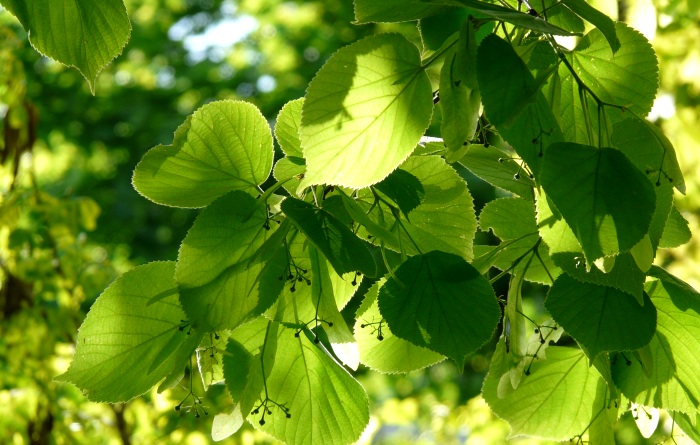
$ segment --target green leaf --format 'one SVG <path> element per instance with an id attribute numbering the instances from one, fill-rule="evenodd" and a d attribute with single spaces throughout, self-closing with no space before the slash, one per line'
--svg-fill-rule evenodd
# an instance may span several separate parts
<path id="1" fill-rule="evenodd" d="M 245 421 L 245 419 L 254 407 L 264 386 L 260 355 L 254 355 L 234 339 L 230 339 L 226 348 L 226 352 L 223 356 L 223 367 L 227 388 L 234 402 L 234 408 L 230 414 L 218 414 L 214 419 L 212 427 L 212 439 L 218 441 L 230 436 L 239 430 Z M 266 364 L 271 368 L 274 363 L 272 354 L 266 353 Z"/>
<path id="2" fill-rule="evenodd" d="M 484 398 L 494 412 L 509 423 L 512 429 L 511 436 L 526 435 L 557 441 L 563 441 L 584 433 L 593 419 L 604 412 L 608 404 L 607 385 L 595 367 L 590 366 L 583 352 L 577 349 L 552 346 L 548 348 L 546 360 L 537 360 L 532 363 L 530 375 L 524 376 L 518 387 L 499 399 L 497 393 L 498 384 L 501 378 L 509 369 L 504 342 L 500 341 L 497 346 L 482 392 Z"/>
<path id="3" fill-rule="evenodd" d="M 37 51 L 65 65 L 77 68 L 88 82 L 91 92 L 95 95 L 95 84 L 98 75 L 115 57 L 119 55 L 129 39 L 131 28 L 126 9 L 122 0 L 107 0 L 96 2 L 89 0 L 58 1 L 54 0 L 2 0 L 0 3 L 19 20 L 29 35 L 30 42 Z"/>
<path id="4" fill-rule="evenodd" d="M 484 107 L 490 122 L 497 127 L 510 125 L 518 114 L 522 112 L 526 106 L 536 100 L 539 89 L 534 78 L 525 64 L 510 44 L 496 35 L 492 34 L 484 39 L 479 47 L 477 57 L 477 73 L 479 85 L 483 98 Z"/>
<path id="5" fill-rule="evenodd" d="M 382 180 L 401 164 L 412 152 L 429 124 L 432 112 L 432 92 L 429 80 L 421 65 L 418 49 L 403 36 L 396 34 L 384 34 L 369 37 L 345 47 L 333 54 L 309 85 L 303 106 L 301 139 L 307 170 L 302 187 L 319 184 L 341 185 L 353 188 L 363 188 Z"/>
<path id="6" fill-rule="evenodd" d="M 349 272 L 359 271 L 368 276 L 373 277 L 377 271 L 375 262 L 367 244 L 359 238 L 343 223 L 328 212 L 313 205 L 297 199 L 289 197 L 282 202 L 281 208 L 285 215 L 291 219 L 295 225 L 322 253 L 328 260 L 339 275 Z"/>
<path id="7" fill-rule="evenodd" d="M 378 191 L 390 199 L 406 216 L 423 202 L 425 197 L 425 191 L 423 186 L 418 178 L 405 170 L 401 169 L 397 169 L 386 178 L 374 186 L 375 191 Z"/>
<path id="8" fill-rule="evenodd" d="M 571 58 L 571 63 L 579 79 L 601 100 L 607 103 L 625 107 L 640 116 L 645 116 L 650 110 L 659 85 L 658 64 L 654 51 L 645 37 L 641 33 L 618 21 L 614 26 L 620 43 L 620 49 L 614 54 L 604 34 L 598 29 L 594 29 L 581 39 L 577 45 Z"/>
<path id="9" fill-rule="evenodd" d="M 540 91 L 542 79 L 536 81 L 528 68 L 509 43 L 492 34 L 485 39 L 480 46 L 477 56 L 477 71 L 479 86 L 486 115 L 501 135 L 527 164 L 529 171 L 522 169 L 523 164 L 514 160 L 508 161 L 519 166 L 518 173 L 523 177 L 529 173 L 538 178 L 544 150 L 552 143 L 563 141 L 563 135 L 550 105 Z"/>
<path id="10" fill-rule="evenodd" d="M 630 252 L 623 253 L 613 257 L 604 257 L 608 260 L 614 260 L 614 266 L 612 270 L 602 271 L 593 263 L 587 271 L 581 247 L 573 232 L 556 208 L 551 205 L 545 195 L 541 194 L 537 200 L 537 210 L 540 235 L 547 245 L 554 263 L 578 280 L 617 288 L 634 296 L 641 306 L 643 302 L 643 286 L 646 276 L 637 265 Z M 652 248 L 658 241 L 672 200 L 672 187 L 668 185 L 656 187 L 657 197 L 657 203 L 648 234 L 652 243 Z"/>
<path id="11" fill-rule="evenodd" d="M 487 147 L 477 144 L 473 144 L 468 147 L 466 154 L 457 162 L 463 165 L 475 175 L 494 186 L 515 194 L 527 200 L 534 201 L 534 192 L 533 194 L 534 181 L 526 174 L 521 174 L 519 178 L 515 180 L 514 175 L 523 171 L 518 163 L 510 160 L 510 156 L 502 152 L 493 146 Z"/>
<path id="12" fill-rule="evenodd" d="M 548 146 L 542 166 L 542 186 L 581 244 L 588 264 L 601 257 L 627 251 L 640 241 L 649 229 L 655 207 L 655 193 L 652 185 L 643 174 L 620 152 L 611 148 L 598 148 L 572 143 L 558 143 Z"/>
<path id="13" fill-rule="evenodd" d="M 355 16 L 357 24 L 362 24 L 374 22 L 399 22 L 417 20 L 437 14 L 449 9 L 447 6 L 429 5 L 423 0 L 355 0 Z"/>
<path id="14" fill-rule="evenodd" d="M 275 136 L 282 150 L 287 157 L 294 157 L 303 158 L 301 147 L 301 143 L 299 134 L 301 121 L 302 107 L 305 99 L 301 98 L 286 103 L 279 112 L 274 130 Z"/>
<path id="15" fill-rule="evenodd" d="M 503 240 L 511 240 L 538 233 L 534 204 L 521 198 L 512 197 L 510 198 L 501 198 L 491 201 L 485 205 L 480 214 L 479 219 L 480 228 L 483 231 L 493 230 L 494 234 Z"/>
<path id="16" fill-rule="evenodd" d="M 307 326 L 315 327 L 317 318 L 334 322 L 332 330 L 326 323 L 319 322 L 334 340 L 340 336 L 344 336 L 350 332 L 330 332 L 344 328 L 345 323 L 338 313 L 350 300 L 357 290 L 362 280 L 362 276 L 358 276 L 354 273 L 347 273 L 340 277 L 304 235 L 293 229 L 286 240 L 290 264 L 287 277 L 287 283 L 277 303 L 265 314 L 272 319 L 289 326 L 293 325 L 299 329 Z M 344 341 L 354 342 L 353 338 L 345 336 Z"/>
<path id="17" fill-rule="evenodd" d="M 613 376 L 622 393 L 632 401 L 642 405 L 678 411 L 694 416 L 700 403 L 700 374 L 696 371 L 700 365 L 700 357 L 697 353 L 700 349 L 700 295 L 687 284 L 666 272 L 657 266 L 653 266 L 649 273 L 654 279 L 645 283 L 645 289 L 657 310 L 657 329 L 649 346 L 654 366 L 650 373 L 645 372 L 640 362 L 624 357 L 618 357 L 613 367 Z"/>
<path id="18" fill-rule="evenodd" d="M 423 45 L 423 49 L 424 57 L 427 53 L 437 51 L 452 36 L 460 31 L 460 28 L 468 18 L 470 12 L 463 8 L 450 7 L 445 9 L 441 12 L 435 15 L 421 19 L 418 23 L 418 27 Z"/>
<path id="19" fill-rule="evenodd" d="M 698 423 L 700 423 L 700 414 L 696 414 L 695 416 L 689 416 L 685 414 L 676 412 L 677 413 L 671 413 L 673 419 L 676 423 L 681 429 L 683 434 L 686 435 L 697 443 L 700 443 L 700 432 L 697 427 Z M 682 434 L 679 434 L 675 437 L 682 437 Z"/>
<path id="20" fill-rule="evenodd" d="M 472 258 L 473 237 L 476 230 L 476 219 L 471 196 L 464 180 L 439 156 L 411 156 L 400 168 L 419 180 L 426 192 L 420 205 L 410 212 L 407 218 L 401 218 L 397 207 L 392 209 L 385 201 L 374 202 L 379 199 L 369 190 L 359 191 L 357 202 L 370 219 L 383 230 L 372 233 L 379 238 L 391 249 L 411 255 L 432 250 L 441 250 L 459 255 L 468 260 Z M 385 231 L 392 233 L 392 237 L 382 237 Z M 368 224 L 368 232 L 374 230 Z M 361 219 L 356 220 L 362 224 Z"/>
<path id="21" fill-rule="evenodd" d="M 452 358 L 460 368 L 466 356 L 474 352 L 491 338 L 500 317 L 500 308 L 489 282 L 461 257 L 439 251 L 433 251 L 428 253 L 411 257 L 401 265 L 380 289 L 378 299 L 380 312 L 395 335 L 416 345 L 424 347 Z"/>
<path id="22" fill-rule="evenodd" d="M 386 282 L 382 280 L 373 285 L 368 291 L 362 304 L 357 312 L 354 328 L 355 337 L 359 346 L 360 362 L 376 371 L 386 373 L 406 373 L 427 367 L 444 360 L 444 356 L 428 349 L 416 345 L 393 334 L 380 313 L 377 299 L 379 288 Z"/>
<path id="23" fill-rule="evenodd" d="M 481 99 L 476 80 L 476 63 L 477 47 L 476 34 L 470 21 L 466 21 L 460 31 L 460 37 L 456 50 L 447 56 L 440 75 L 439 90 L 440 105 L 442 112 L 442 120 L 440 132 L 446 146 L 448 154 L 448 161 L 459 159 L 473 138 L 477 128 L 480 111 Z"/>
<path id="24" fill-rule="evenodd" d="M 306 170 L 306 165 L 303 158 L 291 156 L 279 159 L 275 164 L 273 172 L 274 178 L 279 182 L 283 182 L 283 187 L 291 196 L 296 196 L 299 185 L 305 174 Z"/>
<path id="25" fill-rule="evenodd" d="M 612 288 L 589 283 L 582 283 L 567 275 L 561 274 L 550 289 L 545 302 L 545 307 L 556 321 L 580 344 L 592 361 L 602 351 L 619 351 L 640 349 L 649 343 L 656 328 L 656 309 L 645 293 L 644 298 L 644 306 L 640 306 L 631 295 Z"/>
<path id="26" fill-rule="evenodd" d="M 274 232 L 277 224 L 270 224 L 270 230 L 266 229 L 267 213 L 266 205 L 242 191 L 234 191 L 218 199 L 200 213 L 184 240 L 180 248 L 175 276 L 180 289 L 180 299 L 191 322 L 207 331 L 216 331 L 224 329 L 233 329 L 261 314 L 276 300 L 282 289 L 283 282 L 278 279 L 284 272 L 286 256 L 282 248 L 267 262 L 251 262 L 257 251 Z"/>
<path id="27" fill-rule="evenodd" d="M 75 355 L 67 372 L 57 377 L 58 381 L 75 383 L 90 400 L 115 403 L 125 402 L 146 392 L 178 367 L 185 365 L 201 339 L 201 333 L 182 324 L 186 316 L 179 303 L 177 289 L 174 279 L 175 262 L 155 262 L 137 267 L 121 276 L 105 290 L 92 306 L 79 331 Z"/>
<path id="28" fill-rule="evenodd" d="M 674 147 L 655 125 L 649 121 L 631 117 L 615 123 L 613 127 L 612 141 L 614 146 L 624 153 L 640 170 L 648 173 L 654 182 L 660 185 L 661 181 L 670 181 L 684 195 L 686 190 L 684 178 L 677 159 Z"/>
<path id="29" fill-rule="evenodd" d="M 689 228 L 688 222 L 674 205 L 672 208 L 662 234 L 658 247 L 663 248 L 671 248 L 680 246 L 690 241 L 692 234 Z"/>
<path id="30" fill-rule="evenodd" d="M 561 0 L 561 3 L 565 5 L 581 17 L 598 28 L 608 42 L 613 53 L 616 53 L 620 48 L 621 44 L 617 36 L 614 21 L 609 17 L 591 6 L 584 0 Z"/>
<path id="31" fill-rule="evenodd" d="M 249 420 L 256 427 L 282 441 L 292 445 L 332 444 L 345 445 L 357 441 L 369 421 L 369 415 L 367 395 L 361 385 L 336 362 L 320 344 L 315 344 L 310 334 L 295 337 L 293 330 L 280 328 L 277 340 L 277 350 L 274 366 L 268 376 L 266 384 L 268 396 L 277 403 L 286 405 L 292 418 L 287 418 L 281 409 L 272 408 L 272 415 L 265 415 L 265 424 L 260 427 L 258 417 L 250 416 Z"/>
<path id="32" fill-rule="evenodd" d="M 159 145 L 148 151 L 134 171 L 133 183 L 137 191 L 156 203 L 177 207 L 203 207 L 231 190 L 242 190 L 257 196 L 260 186 L 268 177 L 272 168 L 273 148 L 271 132 L 266 120 L 254 105 L 244 102 L 226 100 L 207 104 L 196 111 L 176 131 L 173 144 L 168 146 Z"/>
<path id="33" fill-rule="evenodd" d="M 515 275 L 524 275 L 525 280 L 550 285 L 556 277 L 563 271 L 552 261 L 546 243 L 539 242 L 539 237 L 536 233 L 519 239 L 504 241 L 498 246 L 492 246 L 478 245 L 474 246 L 475 259 L 472 264 L 483 274 L 492 266 Z"/>
<path id="34" fill-rule="evenodd" d="M 541 4 L 540 8 L 546 9 L 546 16 L 548 22 L 561 28 L 582 34 L 585 30 L 585 25 L 582 19 L 568 8 L 564 6 L 564 3 L 557 0 L 544 0 L 537 3 L 538 7 Z"/>
<path id="35" fill-rule="evenodd" d="M 450 1 L 440 0 L 432 0 L 433 3 L 441 3 L 451 5 L 462 5 L 470 9 L 479 15 L 510 23 L 523 28 L 543 33 L 558 35 L 570 36 L 579 34 L 555 26 L 540 18 L 509 8 L 481 1 L 473 0 L 454 0 Z"/>

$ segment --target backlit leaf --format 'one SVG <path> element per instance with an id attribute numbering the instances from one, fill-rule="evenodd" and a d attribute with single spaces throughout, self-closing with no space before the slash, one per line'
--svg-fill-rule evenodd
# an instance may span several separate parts
<path id="1" fill-rule="evenodd" d="M 202 337 L 199 331 L 182 324 L 186 317 L 178 300 L 177 286 L 174 281 L 175 262 L 154 262 L 133 269 L 119 278 L 103 292 L 93 305 L 79 331 L 75 355 L 69 371 L 55 378 L 60 381 L 70 382 L 82 389 L 90 400 L 113 403 L 125 402 L 146 392 L 178 367 L 184 367 Z"/>
<path id="2" fill-rule="evenodd" d="M 700 357 L 697 353 L 700 349 L 700 295 L 688 285 L 657 266 L 653 266 L 649 273 L 654 279 L 645 283 L 645 289 L 657 310 L 657 329 L 649 345 L 654 365 L 650 373 L 645 372 L 640 362 L 634 359 L 618 356 L 613 367 L 613 375 L 616 383 L 624 395 L 632 401 L 641 405 L 680 411 L 694 416 L 700 403 L 700 374 L 696 371 L 700 365 Z"/>
<path id="3" fill-rule="evenodd" d="M 37 51 L 66 65 L 77 68 L 88 82 L 91 92 L 95 94 L 95 84 L 98 75 L 106 65 L 119 55 L 129 39 L 131 28 L 123 0 L 104 0 L 96 2 L 91 0 L 2 0 L 0 3 L 19 20 L 29 35 L 30 42 Z"/>
<path id="4" fill-rule="evenodd" d="M 353 188 L 363 188 L 382 180 L 401 164 L 415 148 L 429 123 L 432 112 L 432 90 L 426 73 L 421 67 L 418 49 L 404 37 L 397 34 L 384 34 L 366 38 L 341 49 L 329 59 L 309 85 L 302 112 L 301 144 L 307 164 L 307 172 L 302 187 L 318 184 L 340 185 Z"/>
<path id="5" fill-rule="evenodd" d="M 282 150 L 287 157 L 297 157 L 302 158 L 303 156 L 300 145 L 300 139 L 299 132 L 301 120 L 301 115 L 304 99 L 300 98 L 289 102 L 283 106 L 278 115 L 274 130 L 275 136 Z"/>
<path id="6" fill-rule="evenodd" d="M 142 194 L 156 203 L 177 207 L 203 207 L 231 190 L 242 190 L 257 196 L 261 184 L 268 178 L 272 167 L 273 147 L 271 132 L 266 120 L 254 105 L 244 102 L 227 100 L 209 103 L 196 111 L 176 131 L 173 144 L 166 146 L 160 145 L 149 150 L 135 169 L 133 180 L 134 187 Z"/>
<path id="7" fill-rule="evenodd" d="M 547 359 L 534 361 L 530 370 L 530 375 L 524 376 L 518 387 L 500 399 L 497 394 L 497 387 L 502 375 L 510 370 L 506 358 L 504 342 L 500 341 L 497 347 L 482 391 L 484 398 L 495 413 L 509 423 L 512 429 L 511 436 L 530 435 L 556 441 L 564 441 L 578 435 L 583 434 L 593 419 L 600 414 L 604 413 L 608 406 L 607 385 L 595 367 L 590 366 L 584 353 L 580 349 L 551 346 L 547 349 Z"/>
<path id="8" fill-rule="evenodd" d="M 179 252 L 176 279 L 180 289 L 180 298 L 184 308 L 193 323 L 208 331 L 215 331 L 223 329 L 233 329 L 259 315 L 275 302 L 282 289 L 283 282 L 278 279 L 284 272 L 286 254 L 280 249 L 266 262 L 250 262 L 257 252 L 278 226 L 270 222 L 270 230 L 266 229 L 267 213 L 266 205 L 242 191 L 234 191 L 216 201 L 202 211 L 183 241 Z"/>

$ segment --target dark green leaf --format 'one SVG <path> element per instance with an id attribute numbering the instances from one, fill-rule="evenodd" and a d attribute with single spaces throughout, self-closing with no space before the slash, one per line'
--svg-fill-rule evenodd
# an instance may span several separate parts
<path id="1" fill-rule="evenodd" d="M 631 295 L 612 288 L 589 283 L 582 283 L 563 273 L 557 279 L 548 293 L 545 306 L 554 319 L 580 344 L 592 361 L 602 351 L 618 351 L 639 349 L 649 343 L 656 329 L 656 309 L 645 293 L 644 298 L 644 306 L 640 306 Z"/>
<path id="2" fill-rule="evenodd" d="M 433 251 L 426 254 L 412 257 L 401 265 L 380 289 L 378 299 L 380 311 L 394 334 L 415 344 L 449 356 L 461 367 L 466 356 L 481 347 L 492 335 L 500 317 L 500 309 L 493 290 L 487 280 L 461 257 L 438 251 Z"/>
<path id="3" fill-rule="evenodd" d="M 406 216 L 423 202 L 425 195 L 425 191 L 419 179 L 415 176 L 402 169 L 397 169 L 386 178 L 373 187 L 391 199 Z"/>
<path id="4" fill-rule="evenodd" d="M 549 146 L 545 155 L 542 168 L 542 186 L 581 244 L 588 264 L 605 255 L 613 255 L 627 251 L 640 241 L 649 229 L 655 207 L 655 193 L 652 185 L 643 174 L 620 152 L 611 148 L 598 149 L 594 147 L 571 143 L 557 143 Z"/>
<path id="5" fill-rule="evenodd" d="M 286 255 L 282 249 L 278 248 L 267 262 L 252 261 L 256 256 L 258 251 L 277 228 L 277 224 L 268 221 L 266 205 L 241 191 L 234 191 L 219 199 L 202 211 L 185 238 L 180 248 L 175 276 L 179 286 L 183 307 L 194 324 L 208 331 L 215 331 L 223 329 L 233 329 L 259 315 L 275 302 L 282 289 L 282 282 L 278 279 L 284 272 Z M 269 230 L 264 227 L 269 224 Z"/>
<path id="6" fill-rule="evenodd" d="M 444 356 L 428 349 L 416 345 L 393 334 L 380 313 L 377 299 L 379 288 L 386 282 L 382 280 L 374 284 L 367 293 L 361 306 L 358 310 L 354 327 L 355 336 L 359 345 L 360 361 L 370 368 L 383 373 L 406 373 L 427 367 L 443 360 Z"/>
<path id="7" fill-rule="evenodd" d="M 613 53 L 616 53 L 620 48 L 621 43 L 619 41 L 616 33 L 615 24 L 611 18 L 591 6 L 584 0 L 561 0 L 561 3 L 565 5 L 581 17 L 598 28 L 607 40 Z"/>
<path id="8" fill-rule="evenodd" d="M 658 184 L 662 182 L 672 182 L 681 193 L 685 193 L 686 188 L 684 178 L 677 159 L 674 147 L 666 137 L 661 133 L 660 129 L 649 121 L 631 117 L 615 123 L 613 127 L 612 141 L 614 146 L 624 153 L 640 170 L 646 172 L 653 181 Z"/>
<path id="9" fill-rule="evenodd" d="M 326 211 L 306 202 L 290 197 L 283 201 L 281 207 L 286 216 L 292 220 L 297 228 L 315 245 L 328 260 L 339 275 L 349 272 L 359 271 L 368 276 L 373 277 L 377 271 L 375 262 L 367 244 L 356 236 L 348 227 L 332 215 Z"/>
<path id="10" fill-rule="evenodd" d="M 485 205 L 480 214 L 479 219 L 480 227 L 482 231 L 487 231 L 492 228 L 494 234 L 503 240 L 511 240 L 533 234 L 537 234 L 537 225 L 534 204 L 530 201 L 515 197 L 511 198 L 501 198 L 491 201 Z"/>

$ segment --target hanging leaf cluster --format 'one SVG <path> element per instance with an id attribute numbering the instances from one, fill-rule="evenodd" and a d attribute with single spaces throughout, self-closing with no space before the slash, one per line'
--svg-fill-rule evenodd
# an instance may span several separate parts
<path id="1" fill-rule="evenodd" d="M 352 43 L 332 55 L 309 85 L 305 96 L 282 107 L 273 128 L 252 104 L 231 100 L 209 103 L 187 118 L 175 133 L 172 144 L 153 147 L 135 168 L 132 184 L 140 194 L 160 205 L 202 209 L 181 245 L 177 261 L 149 263 L 124 274 L 99 297 L 81 328 L 73 364 L 58 380 L 74 383 L 92 400 L 122 403 L 162 382 L 161 389 L 172 385 L 195 354 L 205 385 L 224 381 L 232 398 L 232 410 L 216 415 L 212 437 L 218 440 L 236 432 L 245 421 L 289 444 L 350 444 L 358 439 L 370 420 L 365 389 L 350 375 L 360 364 L 383 373 L 406 373 L 449 359 L 461 368 L 469 355 L 486 346 L 494 351 L 482 395 L 496 414 L 510 423 L 513 435 L 614 444 L 613 427 L 626 402 L 672 411 L 681 425 L 693 425 L 700 413 L 700 294 L 653 263 L 658 249 L 681 245 L 691 238 L 687 224 L 673 204 L 674 189 L 685 193 L 684 180 L 670 141 L 646 118 L 658 89 L 658 64 L 652 47 L 640 33 L 605 16 L 582 0 L 545 1 L 545 9 L 525 8 L 527 2 L 462 0 L 356 0 L 358 23 L 417 20 L 426 46 L 420 49 L 401 34 L 380 34 Z M 481 210 L 478 220 L 467 184 L 457 171 L 458 164 L 504 192 Z M 549 285 L 545 306 L 552 320 L 538 326 L 522 311 L 527 281 Z M 350 327 L 340 312 L 353 297 L 364 299 Z M 494 280 L 509 276 L 508 296 L 499 300 L 492 287 Z M 439 138 L 425 138 L 436 107 L 440 109 Z M 495 245 L 474 245 L 478 227 L 500 241 Z M 561 47 L 557 36 L 578 36 L 574 49 Z M 23 23 L 33 16 L 13 6 Z M 443 26 L 439 16 L 461 17 Z M 439 79 L 431 79 L 426 72 L 439 68 Z M 573 339 L 568 346 L 555 345 L 563 337 Z M 355 295 L 363 280 L 368 291 Z M 275 158 L 275 140 L 283 155 Z"/>

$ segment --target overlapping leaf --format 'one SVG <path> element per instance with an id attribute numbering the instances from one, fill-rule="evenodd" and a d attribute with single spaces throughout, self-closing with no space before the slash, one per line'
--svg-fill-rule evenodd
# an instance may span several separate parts
<path id="1" fill-rule="evenodd" d="M 359 211 L 353 212 L 353 218 L 366 227 L 368 232 L 377 237 L 392 249 L 414 255 L 420 251 L 440 250 L 456 254 L 468 259 L 472 258 L 473 237 L 476 230 L 476 218 L 473 212 L 473 202 L 466 184 L 452 168 L 439 156 L 414 156 L 406 160 L 401 169 L 419 180 L 425 193 L 419 206 L 414 209 L 405 217 L 401 217 L 397 207 L 393 208 L 385 201 L 380 200 L 369 189 L 358 192 L 357 204 L 367 213 L 368 223 Z"/>
<path id="2" fill-rule="evenodd" d="M 271 372 L 267 370 L 267 395 L 277 403 L 282 404 L 289 410 L 289 419 L 281 409 L 272 408 L 272 414 L 265 416 L 265 425 L 259 426 L 258 416 L 252 415 L 248 418 L 254 426 L 284 442 L 293 445 L 331 444 L 346 445 L 357 441 L 369 420 L 369 415 L 367 395 L 361 385 L 336 362 L 329 355 L 322 345 L 315 344 L 312 336 L 304 333 L 295 338 L 294 330 L 280 328 L 277 340 L 277 352 L 274 365 Z"/>
<path id="3" fill-rule="evenodd" d="M 660 129 L 649 121 L 631 117 L 615 123 L 613 127 L 612 141 L 615 147 L 624 153 L 641 171 L 648 172 L 659 186 L 662 180 L 672 182 L 681 193 L 685 193 L 685 182 L 676 155 L 674 147 L 666 137 L 661 133 Z"/>
<path id="4" fill-rule="evenodd" d="M 547 360 L 535 361 L 530 370 L 530 375 L 524 377 L 516 389 L 512 390 L 503 398 L 498 397 L 497 390 L 500 379 L 509 369 L 504 342 L 499 342 L 481 393 L 493 411 L 500 417 L 508 421 L 512 429 L 511 436 L 528 435 L 559 441 L 567 440 L 584 432 L 595 417 L 608 408 L 607 384 L 595 368 L 590 366 L 584 353 L 577 349 L 552 346 L 547 349 Z"/>
<path id="5" fill-rule="evenodd" d="M 281 207 L 286 216 L 292 220 L 297 228 L 319 249 L 332 265 L 338 274 L 342 275 L 348 272 L 360 271 L 369 276 L 375 276 L 377 271 L 375 261 L 366 243 L 360 239 L 342 222 L 326 211 L 306 202 L 291 197 L 284 200 Z"/>
<path id="6" fill-rule="evenodd" d="M 645 176 L 619 151 L 609 148 L 598 149 L 594 147 L 571 143 L 557 143 L 549 146 L 545 155 L 542 170 L 542 186 L 580 242 L 588 264 L 603 256 L 612 255 L 627 251 L 640 241 L 649 229 L 654 212 L 656 199 L 654 188 Z"/>
<path id="7" fill-rule="evenodd" d="M 176 131 L 172 145 L 167 146 L 159 145 L 148 151 L 134 171 L 133 184 L 139 192 L 156 203 L 178 207 L 203 207 L 231 190 L 243 190 L 255 195 L 259 193 L 258 186 L 268 178 L 272 166 L 273 148 L 271 132 L 266 120 L 254 105 L 244 102 L 226 100 L 207 104 L 190 116 Z"/>
<path id="8" fill-rule="evenodd" d="M 493 147 L 488 147 L 478 144 L 473 144 L 468 147 L 466 154 L 458 162 L 463 165 L 475 175 L 492 185 L 515 194 L 527 200 L 534 201 L 534 191 L 533 193 L 534 182 L 527 174 L 523 174 L 521 166 L 516 162 L 510 159 L 510 156 Z M 519 178 L 514 178 L 517 173 Z"/>
<path id="9" fill-rule="evenodd" d="M 481 43 L 477 56 L 477 73 L 482 100 L 486 114 L 490 122 L 495 125 L 499 133 L 513 148 L 529 168 L 529 172 L 522 169 L 521 176 L 530 173 L 535 177 L 539 176 L 543 153 L 551 143 L 564 141 L 563 135 L 551 107 L 540 90 L 544 78 L 536 80 L 510 44 L 492 34 Z"/>
<path id="10" fill-rule="evenodd" d="M 129 39 L 131 28 L 123 0 L 107 0 L 96 2 L 89 0 L 2 0 L 0 3 L 17 18 L 28 33 L 31 44 L 41 53 L 66 65 L 76 67 L 89 83 L 91 92 L 95 94 L 95 84 L 99 72 L 119 54 Z"/>
<path id="11" fill-rule="evenodd" d="M 289 102 L 283 106 L 278 115 L 274 130 L 275 136 L 282 150 L 287 157 L 303 157 L 300 138 L 299 134 L 301 121 L 301 115 L 304 99 L 300 98 Z"/>
<path id="12" fill-rule="evenodd" d="M 370 287 L 361 306 L 358 310 L 354 327 L 355 337 L 359 346 L 360 360 L 366 366 L 377 371 L 387 373 L 405 373 L 424 368 L 443 360 L 445 356 L 395 336 L 390 329 L 380 313 L 377 300 L 379 288 L 386 282 L 383 280 Z"/>
<path id="13" fill-rule="evenodd" d="M 216 201 L 202 211 L 183 241 L 179 253 L 176 279 L 180 289 L 180 298 L 190 321 L 209 331 L 232 329 L 264 312 L 276 300 L 282 289 L 283 282 L 278 278 L 284 274 L 286 256 L 280 248 L 267 262 L 251 262 L 256 253 L 277 228 L 273 222 L 267 230 L 267 210 L 265 204 L 256 200 L 243 191 L 234 191 Z"/>
<path id="14" fill-rule="evenodd" d="M 644 294 L 644 305 L 640 306 L 631 295 L 613 288 L 589 283 L 582 283 L 563 273 L 557 279 L 550 289 L 544 306 L 552 316 L 582 347 L 592 361 L 602 351 L 618 351 L 639 349 L 649 343 L 656 329 L 656 310 L 646 294 Z"/>
<path id="15" fill-rule="evenodd" d="M 308 170 L 301 186 L 320 184 L 342 185 L 353 188 L 363 188 L 382 180 L 405 160 L 415 148 L 429 123 L 432 112 L 432 91 L 427 75 L 421 66 L 418 49 L 401 35 L 385 34 L 366 38 L 341 49 L 329 59 L 309 85 L 303 106 L 301 136 L 301 143 Z"/>
<path id="16" fill-rule="evenodd" d="M 645 371 L 639 361 L 628 357 L 618 357 L 613 367 L 613 376 L 616 383 L 626 397 L 641 405 L 680 411 L 693 416 L 696 412 L 700 403 L 700 376 L 697 372 L 700 366 L 700 357 L 697 353 L 700 349 L 700 295 L 687 284 L 654 265 L 649 274 L 656 278 L 646 283 L 645 288 L 657 310 L 657 329 L 649 345 L 653 369 Z"/>
<path id="17" fill-rule="evenodd" d="M 500 317 L 500 309 L 493 290 L 487 280 L 461 257 L 439 251 L 434 251 L 412 257 L 401 265 L 380 289 L 378 299 L 380 312 L 395 335 L 412 343 L 449 356 L 461 367 L 466 356 L 475 351 L 491 337 Z"/>
<path id="18" fill-rule="evenodd" d="M 79 332 L 74 360 L 67 372 L 57 377 L 59 381 L 71 382 L 83 390 L 90 400 L 115 403 L 127 401 L 144 393 L 177 368 L 185 365 L 201 339 L 199 331 L 183 325 L 182 320 L 186 318 L 178 299 L 177 287 L 174 280 L 175 262 L 156 262 L 137 267 L 119 278 L 103 292 L 93 305 Z"/>

